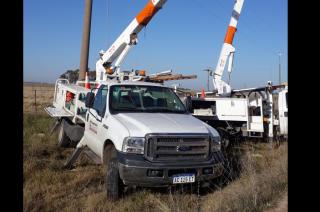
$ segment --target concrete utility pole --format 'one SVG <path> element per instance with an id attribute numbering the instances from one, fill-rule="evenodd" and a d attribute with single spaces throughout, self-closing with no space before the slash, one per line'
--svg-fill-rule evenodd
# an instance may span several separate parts
<path id="1" fill-rule="evenodd" d="M 279 59 L 279 86 L 281 83 L 281 59 L 280 59 L 282 55 L 282 53 L 278 53 Z"/>
<path id="2" fill-rule="evenodd" d="M 85 0 L 85 11 L 84 18 L 83 31 L 82 44 L 81 51 L 80 64 L 80 68 L 78 80 L 82 81 L 85 80 L 86 73 L 88 68 L 88 62 L 89 50 L 90 36 L 91 20 L 92 4 L 92 0 Z"/>

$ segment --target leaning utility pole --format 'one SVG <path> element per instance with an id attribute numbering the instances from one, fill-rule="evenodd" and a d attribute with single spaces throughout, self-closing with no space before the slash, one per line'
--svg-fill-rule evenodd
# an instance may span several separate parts
<path id="1" fill-rule="evenodd" d="M 83 30 L 82 45 L 81 49 L 80 68 L 78 80 L 82 81 L 85 80 L 86 73 L 88 68 L 88 62 L 89 50 L 90 36 L 91 18 L 92 4 L 92 0 L 85 0 L 85 10 L 84 19 Z"/>

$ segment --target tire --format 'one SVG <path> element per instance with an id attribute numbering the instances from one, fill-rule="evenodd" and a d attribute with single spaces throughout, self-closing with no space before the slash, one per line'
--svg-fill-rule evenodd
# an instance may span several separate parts
<path id="1" fill-rule="evenodd" d="M 223 151 L 227 150 L 230 145 L 230 142 L 228 134 L 225 129 L 218 127 L 220 128 L 217 128 L 218 133 L 220 134 L 221 142 L 221 146 Z"/>
<path id="2" fill-rule="evenodd" d="M 106 161 L 107 166 L 106 177 L 106 186 L 107 198 L 114 201 L 117 200 L 122 197 L 122 196 L 124 189 L 124 185 L 122 179 L 120 178 L 118 165 L 118 161 L 116 155 L 116 151 L 114 147 L 113 147 L 110 153 L 110 151 L 109 150 L 109 155 L 111 152 L 110 159 L 107 160 L 109 161 Z"/>
<path id="3" fill-rule="evenodd" d="M 66 134 L 64 128 L 64 123 L 62 120 L 58 135 L 58 146 L 64 148 L 65 148 L 69 147 L 70 143 L 70 140 Z"/>

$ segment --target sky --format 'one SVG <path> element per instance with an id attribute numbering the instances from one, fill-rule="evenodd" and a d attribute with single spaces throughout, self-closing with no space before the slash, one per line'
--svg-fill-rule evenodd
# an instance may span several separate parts
<path id="1" fill-rule="evenodd" d="M 187 75 L 192 74 L 197 75 L 197 79 L 165 82 L 169 86 L 179 83 L 181 87 L 198 90 L 207 88 L 207 72 L 202 70 L 209 68 L 213 70 L 216 66 L 225 35 L 231 16 L 234 0 L 168 0 L 164 6 L 138 35 L 139 43 L 132 48 L 121 66 L 121 70 L 144 69 L 150 74 L 171 69 L 174 73 Z M 23 22 L 23 62 L 24 82 L 46 82 L 53 83 L 63 73 L 67 70 L 79 68 L 85 0 L 24 0 Z M 287 0 L 246 0 L 242 9 L 233 43 L 236 50 L 230 84 L 234 89 L 252 87 L 265 85 L 270 79 L 276 85 L 279 81 L 279 62 L 281 66 L 281 82 L 287 81 L 288 69 L 287 62 L 288 50 L 288 4 Z M 148 0 L 93 0 L 89 55 L 89 70 L 95 70 L 95 64 L 98 58 L 98 53 L 101 49 L 107 50 L 110 46 L 145 5 Z M 223 79 L 228 80 L 227 70 L 225 70 Z M 212 76 L 209 85 L 212 90 Z M 279 52 L 283 54 L 279 57 Z"/>

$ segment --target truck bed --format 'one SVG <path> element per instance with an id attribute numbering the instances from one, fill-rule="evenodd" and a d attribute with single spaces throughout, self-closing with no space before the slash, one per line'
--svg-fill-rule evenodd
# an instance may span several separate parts
<path id="1" fill-rule="evenodd" d="M 61 80 L 57 80 L 55 87 L 53 106 L 47 107 L 46 106 L 45 110 L 50 116 L 56 118 L 67 117 L 71 118 L 74 123 L 81 122 L 85 122 L 85 116 L 87 109 L 85 106 L 85 100 L 86 94 L 91 90 L 76 84 L 65 83 L 65 82 Z"/>
<path id="2" fill-rule="evenodd" d="M 75 115 L 73 114 L 70 112 L 69 112 L 63 108 L 47 107 L 46 106 L 45 110 L 50 116 L 55 118 L 58 117 L 71 117 Z"/>

